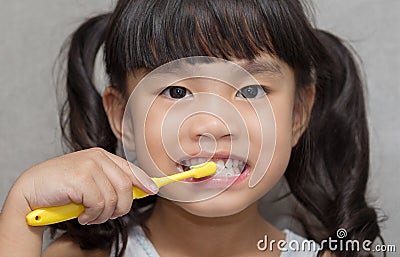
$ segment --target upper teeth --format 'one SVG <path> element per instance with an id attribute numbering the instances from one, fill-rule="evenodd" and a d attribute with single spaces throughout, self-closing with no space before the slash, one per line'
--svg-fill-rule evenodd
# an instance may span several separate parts
<path id="1" fill-rule="evenodd" d="M 217 171 L 219 175 L 225 175 L 229 176 L 240 175 L 246 164 L 246 162 L 240 160 L 234 159 L 217 159 L 219 160 L 214 160 L 217 166 Z M 192 166 L 200 164 L 211 160 L 208 158 L 190 158 L 192 159 L 182 161 L 182 165 L 187 166 Z"/>

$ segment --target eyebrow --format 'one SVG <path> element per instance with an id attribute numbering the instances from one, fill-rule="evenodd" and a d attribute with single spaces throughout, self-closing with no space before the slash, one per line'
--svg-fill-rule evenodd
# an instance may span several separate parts
<path id="1" fill-rule="evenodd" d="M 247 62 L 244 64 L 240 66 L 251 74 L 258 74 L 267 73 L 271 75 L 282 75 L 282 71 L 281 67 L 277 62 L 273 61 L 268 61 L 260 62 L 250 61 L 252 62 Z"/>

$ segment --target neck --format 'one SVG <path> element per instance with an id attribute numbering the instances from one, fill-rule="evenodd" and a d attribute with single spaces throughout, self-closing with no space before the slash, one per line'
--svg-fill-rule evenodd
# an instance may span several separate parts
<path id="1" fill-rule="evenodd" d="M 282 233 L 267 222 L 259 215 L 256 202 L 244 210 L 236 214 L 229 216 L 212 218 L 206 217 L 200 217 L 192 214 L 170 201 L 159 198 L 154 208 L 153 214 L 149 219 L 147 224 L 151 232 L 149 238 L 155 246 L 161 256 L 237 256 L 249 255 L 249 252 L 257 252 L 257 242 L 266 235 L 272 238 L 282 238 Z M 263 252 L 263 256 L 278 256 L 275 251 L 269 255 Z M 172 250 L 174 254 L 170 254 Z"/>

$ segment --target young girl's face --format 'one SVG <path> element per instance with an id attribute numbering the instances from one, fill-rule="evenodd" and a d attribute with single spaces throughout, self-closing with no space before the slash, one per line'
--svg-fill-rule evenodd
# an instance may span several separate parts
<path id="1" fill-rule="evenodd" d="M 301 128 L 305 121 L 304 116 L 295 111 L 295 80 L 293 70 L 284 62 L 265 55 L 252 62 L 240 60 L 233 62 L 249 71 L 252 76 L 246 80 L 236 72 L 232 72 L 205 64 L 189 65 L 193 69 L 187 74 L 194 75 L 207 65 L 212 68 L 207 70 L 219 78 L 224 73 L 222 80 L 206 78 L 202 75 L 185 79 L 178 80 L 170 73 L 146 79 L 143 71 L 138 71 L 128 76 L 128 91 L 131 95 L 124 118 L 125 134 L 124 148 L 135 151 L 140 165 L 151 176 L 169 175 L 178 172 L 181 168 L 212 159 L 218 163 L 232 162 L 234 168 L 228 169 L 213 178 L 201 182 L 194 180 L 174 183 L 162 189 L 160 194 L 192 214 L 207 217 L 220 217 L 238 213 L 256 201 L 273 187 L 283 175 L 289 160 L 291 149 L 296 143 L 302 132 Z M 308 99 L 311 103 L 313 96 L 312 91 Z"/>

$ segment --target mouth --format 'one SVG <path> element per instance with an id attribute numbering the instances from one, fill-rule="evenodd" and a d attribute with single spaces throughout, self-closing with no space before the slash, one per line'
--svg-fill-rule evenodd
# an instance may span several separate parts
<path id="1" fill-rule="evenodd" d="M 247 170 L 248 166 L 249 166 L 245 160 L 238 158 L 230 156 L 230 158 L 212 158 L 196 157 L 183 160 L 177 163 L 177 168 L 178 172 L 183 172 L 189 170 L 191 166 L 197 165 L 209 161 L 213 161 L 217 164 L 217 169 L 216 173 L 211 176 L 204 177 L 199 179 L 193 178 L 188 179 L 187 181 L 192 182 L 198 182 L 206 180 L 212 178 L 229 178 L 234 179 L 240 177 L 245 170 Z"/>

